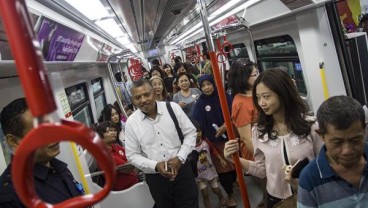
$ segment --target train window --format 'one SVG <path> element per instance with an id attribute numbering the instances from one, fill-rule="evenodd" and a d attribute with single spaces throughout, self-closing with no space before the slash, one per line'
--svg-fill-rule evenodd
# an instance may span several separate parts
<path id="1" fill-rule="evenodd" d="M 242 43 L 238 44 L 234 44 L 233 47 L 233 51 L 232 49 L 228 55 L 229 60 L 229 64 L 231 65 L 233 61 L 240 60 L 238 59 L 244 60 L 249 58 L 249 57 L 246 46 Z M 225 48 L 226 53 L 227 51 L 228 53 L 230 49 L 227 45 Z"/>
<path id="2" fill-rule="evenodd" d="M 69 104 L 71 108 L 74 119 L 75 120 L 79 121 L 89 126 L 93 123 L 93 119 L 92 112 L 90 104 L 89 99 L 87 88 L 85 83 L 82 83 L 65 89 L 67 96 Z"/>
<path id="3" fill-rule="evenodd" d="M 96 78 L 91 81 L 92 88 L 93 90 L 94 100 L 96 108 L 97 118 L 99 118 L 102 111 L 104 107 L 107 103 L 106 102 L 105 94 L 103 88 L 102 78 Z"/>
<path id="4" fill-rule="evenodd" d="M 260 40 L 255 41 L 257 55 L 259 66 L 261 71 L 273 68 L 276 68 L 284 71 L 288 73 L 291 78 L 295 80 L 295 83 L 299 93 L 301 96 L 306 97 L 307 95 L 307 91 L 305 81 L 303 76 L 303 72 L 294 41 L 288 34 L 284 36 L 274 37 L 272 38 Z"/>
<path id="5" fill-rule="evenodd" d="M 0 21 L 0 61 L 3 60 L 13 60 L 13 57 L 11 53 L 10 48 L 3 24 L 1 18 Z M 36 22 L 37 23 L 40 16 L 36 14 L 30 13 L 30 18 L 32 26 L 36 31 L 37 26 Z"/>

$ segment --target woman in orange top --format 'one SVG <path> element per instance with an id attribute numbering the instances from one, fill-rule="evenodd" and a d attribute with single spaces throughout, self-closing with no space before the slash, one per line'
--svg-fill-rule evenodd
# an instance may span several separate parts
<path id="1" fill-rule="evenodd" d="M 233 63 L 229 71 L 229 87 L 231 88 L 233 97 L 234 97 L 232 105 L 232 119 L 233 123 L 237 129 L 239 134 L 241 143 L 240 150 L 241 157 L 248 160 L 253 160 L 253 147 L 251 134 L 251 130 L 252 126 L 257 120 L 257 111 L 253 104 L 252 95 L 252 90 L 253 84 L 257 77 L 259 73 L 257 68 L 255 64 L 247 59 L 246 63 L 243 63 L 236 61 Z"/>

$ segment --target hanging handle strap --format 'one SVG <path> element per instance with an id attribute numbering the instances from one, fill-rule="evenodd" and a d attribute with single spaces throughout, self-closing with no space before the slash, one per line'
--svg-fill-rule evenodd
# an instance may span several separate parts
<path id="1" fill-rule="evenodd" d="M 39 47 L 39 45 L 32 27 L 30 16 L 27 11 L 24 0 L 2 1 L 0 3 L 0 13 L 2 17 L 11 48 L 12 48 L 12 53 L 16 61 L 16 69 L 23 87 L 28 106 L 34 117 L 39 117 L 48 114 L 56 110 L 56 106 L 52 92 L 42 59 L 42 53 Z M 35 49 L 38 51 L 35 53 Z"/>

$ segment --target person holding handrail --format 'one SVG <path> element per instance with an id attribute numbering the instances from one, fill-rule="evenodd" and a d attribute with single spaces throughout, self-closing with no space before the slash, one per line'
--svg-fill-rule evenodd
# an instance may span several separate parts
<path id="1" fill-rule="evenodd" d="M 240 162 L 243 169 L 249 174 L 262 178 L 267 178 L 266 190 L 268 194 L 267 199 L 267 207 L 271 208 L 278 203 L 282 203 L 283 200 L 295 195 L 297 186 L 294 180 L 289 180 L 289 170 L 284 168 L 294 164 L 299 160 L 307 158 L 310 160 L 315 158 L 319 152 L 323 143 L 321 139 L 315 131 L 318 127 L 314 118 L 307 115 L 308 111 L 303 101 L 300 97 L 293 82 L 286 72 L 276 69 L 269 69 L 260 74 L 254 83 L 252 92 L 253 102 L 259 113 L 259 118 L 257 123 L 252 127 L 252 139 L 254 151 L 254 161 L 244 159 L 240 157 Z M 227 159 L 232 161 L 232 155 L 239 150 L 239 145 L 237 140 L 230 140 L 225 145 L 224 154 Z M 296 200 L 293 206 L 296 207 Z"/>

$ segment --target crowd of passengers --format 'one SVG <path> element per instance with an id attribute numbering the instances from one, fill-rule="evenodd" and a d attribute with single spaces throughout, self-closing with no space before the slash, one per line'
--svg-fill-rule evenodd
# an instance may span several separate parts
<path id="1" fill-rule="evenodd" d="M 237 61 L 233 63 L 228 73 L 228 88 L 231 95 L 226 93 L 226 97 L 237 139 L 228 142 L 227 134 L 216 85 L 213 78 L 212 69 L 205 67 L 205 63 L 182 63 L 180 57 L 176 57 L 171 64 L 161 65 L 158 60 L 153 60 L 151 70 L 144 76 L 152 85 L 156 101 L 172 101 L 178 104 L 194 125 L 196 132 L 196 141 L 194 147 L 199 154 L 199 158 L 197 163 L 196 182 L 202 194 L 203 202 L 205 207 L 212 207 L 207 186 L 209 185 L 218 197 L 220 206 L 236 207 L 237 203 L 233 195 L 233 188 L 237 178 L 231 155 L 237 151 L 241 158 L 241 164 L 246 175 L 256 176 L 264 179 L 259 181 L 258 187 L 265 193 L 258 207 L 278 207 L 285 199 L 295 197 L 297 193 L 302 197 L 298 203 L 299 207 L 316 207 L 335 202 L 337 198 L 332 199 L 320 200 L 316 193 L 321 194 L 326 189 L 320 190 L 305 183 L 298 192 L 298 180 L 291 176 L 293 165 L 306 158 L 310 161 L 316 158 L 320 151 L 326 153 L 328 145 L 323 146 L 326 141 L 327 127 L 336 126 L 336 130 L 343 130 L 357 119 L 363 122 L 361 126 L 365 129 L 365 119 L 363 110 L 363 121 L 358 113 L 346 107 L 350 105 L 358 108 L 356 101 L 350 100 L 346 97 L 335 97 L 331 101 L 337 110 L 330 110 L 331 106 L 326 107 L 322 105 L 317 118 L 309 115 L 308 107 L 298 94 L 295 83 L 286 72 L 276 69 L 270 69 L 260 74 L 255 63 L 248 61 Z M 338 155 L 345 152 L 337 152 L 325 157 L 327 161 L 331 161 L 342 169 L 333 169 L 338 176 L 340 171 L 350 169 L 351 165 L 342 163 Z M 347 153 L 357 157 L 364 152 L 364 141 L 365 136 L 363 130 L 362 136 L 357 135 L 354 142 L 361 144 L 361 152 L 354 149 Z M 354 187 L 359 191 L 368 190 L 366 182 Z M 352 117 L 344 123 L 338 119 L 342 116 Z M 324 127 L 319 126 L 317 120 L 320 115 Z M 367 203 L 367 195 L 358 201 Z M 341 178 L 349 185 L 355 185 L 347 179 Z M 349 194 L 338 197 L 348 198 L 354 196 Z M 227 195 L 222 194 L 219 183 Z M 343 145 L 344 141 L 334 138 Z M 312 197 L 315 201 L 309 198 L 304 197 Z"/>
<path id="2" fill-rule="evenodd" d="M 202 195 L 204 207 L 236 207 L 239 202 L 235 200 L 234 191 L 237 176 L 232 155 L 237 152 L 240 157 L 240 163 L 245 175 L 261 178 L 256 185 L 264 193 L 257 207 L 353 207 L 365 207 L 368 203 L 368 166 L 366 160 L 368 149 L 365 138 L 366 115 L 362 106 L 355 100 L 346 96 L 337 96 L 327 99 L 318 109 L 316 117 L 310 116 L 307 106 L 299 96 L 294 82 L 286 72 L 278 69 L 270 69 L 260 73 L 252 61 L 234 61 L 228 73 L 228 89 L 225 95 L 237 139 L 229 140 L 216 85 L 208 57 L 202 62 L 182 63 L 180 57 L 174 58 L 171 64 L 162 64 L 157 60 L 153 60 L 151 70 L 144 74 L 143 78 L 129 83 L 125 76 L 116 75 L 118 83 L 117 87 L 124 109 L 120 109 L 117 102 L 105 106 L 97 123 L 92 126 L 106 144 L 116 165 L 132 164 L 131 168 L 118 172 L 116 182 L 113 187 L 115 191 L 127 189 L 139 182 L 139 173 L 144 172 L 156 208 L 177 207 L 198 207 L 198 189 Z M 22 119 L 16 122 L 9 118 L 12 114 L 4 111 L 18 110 L 6 106 L 1 114 L 1 124 L 8 143 L 15 151 L 20 139 L 28 132 L 28 128 L 19 134 L 8 125 L 19 123 L 19 127 L 26 128 Z M 9 169 L 0 178 L 0 193 L 9 196 L 12 200 L 0 198 L 0 207 L 23 207 L 12 188 Z M 59 187 L 57 192 L 74 193 L 55 199 L 56 193 L 51 200 L 46 191 L 37 188 L 42 186 L 43 181 L 36 180 L 36 190 L 42 199 L 48 202 L 55 203 L 77 195 L 84 194 L 82 190 L 76 193 Z M 293 175 L 293 166 L 306 157 L 310 162 L 303 170 L 299 177 Z M 187 159 L 194 149 L 197 153 L 196 169 L 192 168 Z M 56 151 L 53 157 L 48 158 L 47 168 L 61 162 L 53 158 L 60 153 Z M 210 201 L 208 185 L 218 198 L 218 202 Z M 23 98 L 21 114 L 30 113 Z M 71 184 L 76 183 L 71 174 L 64 174 L 69 180 Z M 98 177 L 96 182 L 103 184 L 103 177 Z"/>

